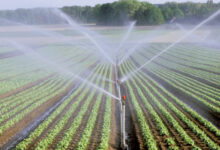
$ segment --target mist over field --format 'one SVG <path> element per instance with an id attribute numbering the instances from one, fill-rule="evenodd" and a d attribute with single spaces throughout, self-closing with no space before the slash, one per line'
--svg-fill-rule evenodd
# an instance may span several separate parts
<path id="1" fill-rule="evenodd" d="M 220 149 L 220 30 L 220 3 L 210 0 L 206 2 L 185 2 L 181 3 L 171 2 L 156 4 L 134 0 L 121 0 L 111 3 L 99 4 L 95 3 L 91 6 L 64 6 L 63 2 L 58 9 L 53 5 L 47 8 L 21 8 L 14 10 L 0 10 L 0 150 L 8 150 L 12 149 L 19 150 L 41 149 L 46 150 L 52 149 L 57 150 L 142 150 L 146 149 L 159 150 L 169 150 L 189 149 L 196 150 L 211 149 L 216 150 Z M 15 4 L 16 8 L 21 5 Z"/>

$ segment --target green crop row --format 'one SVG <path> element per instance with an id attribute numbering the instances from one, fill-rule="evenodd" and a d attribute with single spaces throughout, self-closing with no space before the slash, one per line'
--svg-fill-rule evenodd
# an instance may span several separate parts
<path id="1" fill-rule="evenodd" d="M 17 114 L 12 118 L 6 122 L 2 125 L 0 127 L 0 134 L 6 129 L 12 126 L 19 121 L 26 115 L 39 106 L 43 103 L 47 101 L 49 99 L 57 95 L 63 91 L 67 88 L 68 84 L 64 85 L 66 86 L 63 86 L 58 90 L 54 92 L 54 93 L 43 98 L 38 100 L 35 104 L 30 106 L 27 108 L 23 110 L 18 114 Z M 45 91 L 42 91 L 42 95 L 43 93 L 43 92 L 47 93 L 48 91 L 45 92 Z M 19 108 L 15 108 L 15 112 L 16 110 L 16 109 L 20 108 L 18 107 Z"/>
<path id="2" fill-rule="evenodd" d="M 132 86 L 131 88 L 130 84 L 126 83 L 126 86 L 128 91 L 129 101 L 130 99 L 133 107 L 134 107 L 134 111 L 136 115 L 138 124 L 139 124 L 142 136 L 144 140 L 144 145 L 147 149 L 152 150 L 157 150 L 157 148 L 156 141 L 155 141 L 150 129 L 145 119 L 145 117 L 133 93 Z M 120 71 L 123 75 L 124 73 L 120 67 Z"/>
<path id="3" fill-rule="evenodd" d="M 216 150 L 220 149 L 220 147 L 215 144 L 201 129 L 188 118 L 180 111 L 170 102 L 163 97 L 156 89 L 152 88 L 153 92 L 157 93 L 157 94 L 160 98 L 167 106 L 168 107 L 174 112 L 176 116 L 188 126 L 195 135 L 199 138 L 211 149 Z M 149 86 L 151 86 L 150 84 Z"/>
<path id="4" fill-rule="evenodd" d="M 147 99 L 144 95 L 142 91 L 137 85 L 138 84 L 134 82 L 134 80 L 132 80 L 130 81 L 134 83 L 133 84 L 134 88 L 140 96 L 140 97 L 143 102 L 145 107 L 148 111 L 154 123 L 156 128 L 159 132 L 161 136 L 166 136 L 166 139 L 165 137 L 164 141 L 167 145 L 169 150 L 179 149 L 174 140 L 170 137 L 169 132 L 166 127 L 163 123 L 161 119 L 154 110 L 150 104 Z"/>
<path id="5" fill-rule="evenodd" d="M 163 57 L 170 60 L 177 62 L 183 65 L 188 65 L 189 67 L 193 67 L 205 69 L 211 71 L 213 71 L 219 73 L 219 71 L 217 67 L 209 65 L 205 65 L 206 62 L 205 61 L 201 62 L 203 61 L 199 62 L 199 63 L 194 61 L 194 59 L 187 56 L 184 57 L 184 55 L 180 55 L 176 54 L 178 52 L 176 51 L 172 53 L 169 53 L 171 52 L 165 53 L 164 52 Z M 151 49 L 150 52 L 157 53 L 159 52 L 158 49 Z M 149 49 L 148 51 L 146 52 L 149 52 Z"/>
<path id="6" fill-rule="evenodd" d="M 57 143 L 56 148 L 56 149 L 60 149 L 59 150 L 68 148 L 69 145 L 72 140 L 72 138 L 74 134 L 79 126 L 86 112 L 90 102 L 91 102 L 94 96 L 94 91 L 91 93 L 93 93 L 92 95 L 90 94 L 86 101 L 90 100 L 89 101 L 85 106 L 85 102 L 84 104 L 81 108 L 78 114 L 74 119 L 72 123 L 68 129 L 67 129 L 62 138 L 62 140 Z M 96 80 L 96 84 L 98 81 L 99 80 Z M 97 100 L 98 102 L 101 100 Z M 93 108 L 95 107 L 94 105 Z M 93 119 L 92 120 L 93 122 Z"/>
<path id="7" fill-rule="evenodd" d="M 36 103 L 41 99 L 43 99 L 43 98 L 48 96 L 54 93 L 57 89 L 57 88 L 61 88 L 62 86 L 61 82 L 60 84 L 51 84 L 48 89 L 43 86 L 44 87 L 40 88 L 40 91 L 36 91 L 36 94 L 33 90 L 32 93 L 34 94 L 28 97 L 25 97 L 25 94 L 24 97 L 24 102 L 20 101 L 20 99 L 21 97 L 15 101 L 13 105 L 12 106 L 13 109 L 10 108 L 12 107 L 6 107 L 2 109 L 2 113 L 3 112 L 7 111 L 8 112 L 3 114 L 1 113 L 0 123 L 14 115 L 17 114 L 28 106 L 34 105 Z M 48 93 L 46 92 L 42 93 L 42 90 L 48 91 Z M 19 104 L 18 106 L 19 102 L 23 103 L 20 106 Z M 41 94 L 40 96 L 38 95 Z"/>
<path id="8" fill-rule="evenodd" d="M 95 123 L 97 116 L 101 101 L 103 100 L 102 97 L 107 96 L 101 93 L 99 93 L 97 97 L 93 107 L 90 113 L 90 115 L 88 119 L 87 123 L 81 135 L 80 141 L 77 144 L 75 149 L 78 150 L 84 150 L 87 146 L 89 143 L 90 137 L 92 133 L 92 131 L 95 125 Z M 102 82 L 101 84 L 101 88 L 104 88 L 105 86 L 105 82 Z M 103 76 L 106 77 L 107 73 L 107 71 L 106 69 Z"/>
<path id="9" fill-rule="evenodd" d="M 158 75 L 164 79 L 165 79 L 172 82 L 173 83 L 177 86 L 183 89 L 184 90 L 189 92 L 201 98 L 205 101 L 209 102 L 213 104 L 217 107 L 220 107 L 220 101 L 218 101 L 208 96 L 206 95 L 208 94 L 204 94 L 200 92 L 199 92 L 188 86 L 184 85 L 181 84 L 181 81 L 179 81 L 175 80 L 173 76 L 165 75 L 167 73 L 162 72 L 164 73 L 162 73 L 158 71 L 153 71 L 154 73 Z"/>
<path id="10" fill-rule="evenodd" d="M 63 128 L 66 123 L 67 123 L 69 119 L 72 115 L 75 110 L 76 110 L 77 106 L 78 105 L 72 105 L 71 107 L 60 120 L 56 124 L 53 129 L 52 129 L 47 133 L 46 137 L 39 142 L 35 149 L 38 150 L 46 150 L 48 147 L 53 141 L 56 136 Z M 92 100 L 93 96 L 94 98 L 95 91 L 92 91 L 89 95 L 85 102 L 83 104 L 80 110 L 77 115 L 72 122 L 71 126 L 69 129 L 68 128 L 64 134 L 62 139 L 58 144 L 61 144 L 62 147 L 64 143 L 65 146 L 68 146 L 67 143 L 71 141 L 72 137 L 70 138 L 72 132 L 76 132 L 75 131 L 80 124 L 82 119 L 83 119 L 83 115 L 85 114 L 87 109 L 89 105 Z M 81 99 L 80 102 L 84 97 L 86 95 L 87 91 L 83 91 L 85 94 L 80 94 L 78 98 L 77 96 L 77 99 Z M 63 139 L 64 139 L 66 140 L 63 141 Z M 61 147 L 59 148 L 61 149 Z"/>
<path id="11" fill-rule="evenodd" d="M 77 107 L 81 101 L 85 96 L 88 90 L 86 87 L 85 83 L 81 84 L 80 85 L 73 94 L 60 105 L 51 115 L 36 128 L 30 135 L 16 146 L 16 149 L 19 150 L 26 149 L 29 144 L 35 139 L 42 134 L 45 129 L 47 128 L 50 123 L 52 123 L 56 116 L 57 117 L 60 113 L 65 110 L 63 110 L 73 99 L 75 97 L 85 88 L 85 92 L 83 94 L 82 92 L 81 98 L 78 97 L 74 102 L 72 105 L 72 106 Z M 93 78 L 90 80 L 94 80 L 94 76 Z"/>
<path id="12" fill-rule="evenodd" d="M 153 86 L 168 97 L 169 97 L 170 101 L 171 100 L 178 105 L 185 111 L 188 113 L 200 123 L 204 126 L 211 132 L 213 132 L 219 139 L 220 137 L 220 131 L 213 125 L 208 121 L 202 117 L 196 112 L 192 110 L 192 109 L 182 102 L 177 98 L 173 95 L 167 91 L 167 90 L 157 83 L 147 75 L 142 73 L 139 73 L 141 74 L 137 76 L 140 78 L 143 78 L 144 75 L 149 81 L 147 82 L 152 82 L 152 86 Z M 130 66 L 133 66 L 131 65 L 133 64 L 129 63 Z"/>
<path id="13" fill-rule="evenodd" d="M 160 103 L 156 98 L 149 90 L 146 86 L 144 86 L 142 82 L 139 81 L 138 83 L 142 86 L 146 93 L 155 104 L 161 112 L 165 118 L 166 118 L 168 122 L 176 131 L 183 140 L 184 141 L 186 145 L 190 145 L 194 146 L 194 142 L 187 134 L 184 130 L 179 124 L 172 116 Z M 132 78 L 131 80 L 133 80 Z"/>
<path id="14" fill-rule="evenodd" d="M 177 80 L 183 84 L 190 87 L 203 93 L 208 95 L 208 94 L 216 97 L 213 98 L 220 99 L 220 93 L 219 95 L 220 90 L 216 88 L 209 86 L 201 82 L 199 82 L 188 77 L 182 75 L 178 73 L 173 72 L 161 67 L 155 65 L 155 69 L 152 70 L 159 71 L 162 73 L 166 74 L 168 76 L 173 76 L 171 77 Z"/>
<path id="15" fill-rule="evenodd" d="M 112 99 L 111 97 L 107 97 L 106 99 L 105 110 L 103 118 L 103 122 L 102 126 L 100 142 L 98 148 L 97 146 L 97 150 L 107 150 L 108 148 L 108 144 L 111 131 L 111 107 Z M 113 91 L 113 89 L 112 84 L 109 84 L 109 90 L 108 90 L 111 94 Z M 112 72 L 112 68 L 111 66 L 111 70 L 109 76 L 110 77 L 112 77 L 113 71 Z"/>
<path id="16" fill-rule="evenodd" d="M 183 66 L 176 63 L 171 62 L 167 60 L 161 59 L 163 58 L 158 57 L 155 61 L 156 62 L 167 67 L 168 68 L 176 70 L 182 72 L 186 73 L 192 76 L 201 78 L 206 80 L 210 82 L 215 84 L 218 83 L 219 83 L 219 76 L 210 72 L 208 72 L 192 68 Z M 139 54 L 138 58 L 142 58 L 140 57 L 145 58 L 145 62 L 147 57 L 149 60 L 153 55 L 150 57 L 149 55 L 145 56 L 143 54 Z"/>
<path id="17" fill-rule="evenodd" d="M 166 79 L 165 79 L 157 74 L 156 74 L 152 72 L 153 74 L 161 79 L 167 83 L 174 88 L 177 89 L 183 93 L 191 97 L 199 102 L 203 104 L 213 111 L 217 113 L 220 113 L 220 109 L 213 105 L 207 102 L 201 98 L 190 92 L 185 90 L 185 89 L 182 88 L 176 85 L 172 82 L 171 82 Z"/>

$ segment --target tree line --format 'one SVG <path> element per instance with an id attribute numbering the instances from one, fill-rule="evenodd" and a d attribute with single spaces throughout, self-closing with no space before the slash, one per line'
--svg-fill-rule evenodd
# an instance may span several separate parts
<path id="1" fill-rule="evenodd" d="M 75 20 L 82 23 L 95 23 L 98 25 L 122 25 L 126 24 L 131 21 L 136 21 L 136 25 L 156 25 L 165 23 L 176 22 L 184 22 L 195 23 L 204 19 L 220 8 L 220 3 L 213 3 L 213 0 L 208 0 L 207 3 L 198 3 L 188 2 L 182 3 L 170 2 L 163 4 L 154 5 L 147 2 L 140 2 L 137 0 L 120 0 L 112 3 L 100 4 L 93 7 L 89 6 L 81 7 L 83 6 L 73 6 L 60 8 L 69 15 Z M 29 24 L 37 24 L 46 23 L 48 24 L 59 23 L 59 19 L 57 19 L 50 11 L 46 10 L 40 11 L 37 9 L 19 9 L 14 11 L 0 11 L 0 17 L 12 19 L 18 21 L 23 21 Z M 214 21 L 220 23 L 220 16 Z"/>

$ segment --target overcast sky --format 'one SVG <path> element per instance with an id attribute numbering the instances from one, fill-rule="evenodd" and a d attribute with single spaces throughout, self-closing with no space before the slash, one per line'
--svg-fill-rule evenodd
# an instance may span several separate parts
<path id="1" fill-rule="evenodd" d="M 116 1 L 118 0 L 0 0 L 0 8 L 1 10 L 23 8 L 27 8 L 44 7 L 59 7 L 66 6 L 79 5 L 83 6 L 88 5 L 93 6 L 99 3 L 106 3 Z M 164 3 L 168 1 L 172 1 L 183 2 L 188 1 L 190 0 L 140 0 L 141 1 L 147 1 L 153 3 Z M 197 2 L 205 2 L 208 0 L 191 0 L 190 1 Z M 220 0 L 214 0 L 214 2 L 220 2 Z"/>

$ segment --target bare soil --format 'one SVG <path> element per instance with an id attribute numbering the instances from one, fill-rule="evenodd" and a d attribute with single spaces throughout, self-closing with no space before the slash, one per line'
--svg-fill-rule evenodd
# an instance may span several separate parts
<path id="1" fill-rule="evenodd" d="M 149 71 L 145 69 L 142 69 L 142 71 L 144 71 L 146 73 L 171 93 L 177 97 L 179 99 L 192 108 L 198 113 L 212 123 L 217 127 L 220 128 L 219 117 L 220 119 L 220 114 L 217 114 L 213 112 L 205 106 L 203 105 L 193 98 L 189 96 L 184 94 L 180 91 L 179 90 L 174 88 L 161 79 L 159 78 Z M 133 58 L 132 60 L 137 67 L 139 66 L 135 60 Z"/>
<path id="2" fill-rule="evenodd" d="M 0 136 L 0 147 L 2 147 L 4 143 L 5 143 L 17 133 L 25 127 L 37 117 L 39 117 L 40 116 L 42 112 L 44 112 L 49 108 L 52 106 L 65 95 L 67 94 L 69 90 L 73 87 L 74 84 L 73 83 L 70 85 L 61 93 L 48 100 L 39 106 L 31 112 L 24 116 L 23 119 L 16 123 L 11 127 L 4 131 Z"/>
<path id="3" fill-rule="evenodd" d="M 126 143 L 128 147 L 128 149 L 142 150 L 145 149 L 144 144 L 143 138 L 141 133 L 142 133 L 138 124 L 137 118 L 135 116 L 135 111 L 130 100 L 129 99 L 129 95 L 127 91 L 127 89 L 125 85 L 121 84 L 120 87 L 121 92 L 121 96 L 126 95 L 127 95 L 127 97 L 125 103 L 125 130 L 127 135 L 126 139 Z M 119 80 L 121 77 L 121 73 L 119 70 L 118 75 Z"/>

